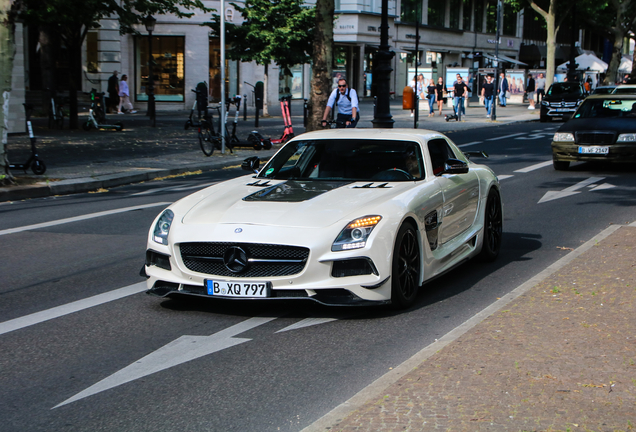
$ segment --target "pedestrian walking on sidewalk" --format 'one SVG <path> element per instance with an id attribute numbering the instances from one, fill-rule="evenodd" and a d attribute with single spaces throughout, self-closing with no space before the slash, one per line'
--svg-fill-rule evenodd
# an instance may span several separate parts
<path id="1" fill-rule="evenodd" d="M 528 77 L 528 82 L 526 88 L 527 96 L 529 103 L 528 109 L 533 110 L 535 109 L 535 81 L 531 74 L 529 74 Z"/>
<path id="2" fill-rule="evenodd" d="M 124 114 L 122 107 L 131 113 L 136 113 L 131 102 L 129 98 L 129 87 L 127 83 L 127 76 L 125 73 L 121 78 L 119 85 L 119 97 L 120 99 L 117 114 Z"/>
<path id="3" fill-rule="evenodd" d="M 508 92 L 509 88 L 508 80 L 507 79 L 504 72 L 501 72 L 500 76 L 499 87 L 498 91 L 500 104 L 501 107 L 506 107 L 506 93 Z"/>
<path id="4" fill-rule="evenodd" d="M 439 77 L 438 80 L 436 87 L 436 96 L 438 108 L 439 116 L 442 116 L 442 113 L 444 101 L 444 96 L 445 88 L 444 83 L 442 77 Z"/>
<path id="5" fill-rule="evenodd" d="M 437 89 L 433 79 L 429 79 L 429 84 L 427 88 L 427 96 L 429 104 L 429 117 L 434 116 L 434 109 L 436 98 L 436 93 Z"/>
<path id="6" fill-rule="evenodd" d="M 457 82 L 454 86 L 454 94 L 455 108 L 458 121 L 462 121 L 462 114 L 466 115 L 465 114 L 464 102 L 468 95 L 468 87 L 463 81 L 462 76 L 458 76 Z"/>
<path id="7" fill-rule="evenodd" d="M 486 79 L 486 83 L 483 84 L 481 96 L 484 104 L 487 111 L 487 117 L 492 119 L 492 107 L 494 102 L 495 92 L 495 85 L 493 81 L 493 77 L 491 75 L 487 75 Z"/>
<path id="8" fill-rule="evenodd" d="M 119 87 L 118 72 L 116 69 L 108 80 L 108 85 L 107 89 L 108 95 L 108 100 L 106 108 L 106 112 L 114 112 L 118 109 L 119 101 Z"/>
<path id="9" fill-rule="evenodd" d="M 546 82 L 543 73 L 540 73 L 539 76 L 536 81 L 536 92 L 537 96 L 536 102 L 537 104 L 541 103 L 542 100 L 545 95 L 545 86 Z"/>

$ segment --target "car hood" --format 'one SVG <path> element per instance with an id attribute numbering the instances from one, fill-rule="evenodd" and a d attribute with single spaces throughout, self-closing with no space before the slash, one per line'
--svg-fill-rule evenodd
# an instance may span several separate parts
<path id="1" fill-rule="evenodd" d="M 560 132 L 602 131 L 606 132 L 627 133 L 636 133 L 636 128 L 634 118 L 601 118 L 597 119 L 593 118 L 571 118 L 568 122 L 564 123 L 558 130 Z"/>
<path id="2" fill-rule="evenodd" d="M 272 181 L 241 178 L 213 186 L 205 190 L 205 196 L 190 208 L 176 210 L 185 213 L 181 222 L 186 225 L 205 224 L 250 224 L 276 226 L 316 228 L 329 226 L 346 218 L 355 218 L 365 216 L 370 209 L 377 213 L 380 205 L 412 187 L 414 182 L 362 182 L 312 181 L 291 180 L 285 181 Z"/>

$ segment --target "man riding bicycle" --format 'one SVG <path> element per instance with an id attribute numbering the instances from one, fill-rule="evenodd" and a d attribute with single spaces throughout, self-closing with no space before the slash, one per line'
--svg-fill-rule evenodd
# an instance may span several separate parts
<path id="1" fill-rule="evenodd" d="M 322 126 L 327 126 L 327 119 L 336 102 L 338 106 L 338 112 L 336 120 L 337 126 L 339 128 L 355 128 L 360 117 L 359 114 L 359 103 L 357 94 L 354 89 L 349 89 L 346 79 L 341 78 L 338 82 L 338 88 L 333 90 L 329 98 L 323 115 Z"/>

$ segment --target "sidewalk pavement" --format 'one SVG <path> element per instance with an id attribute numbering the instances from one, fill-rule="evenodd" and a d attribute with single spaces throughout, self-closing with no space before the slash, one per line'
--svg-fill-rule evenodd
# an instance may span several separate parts
<path id="1" fill-rule="evenodd" d="M 307 428 L 302 432 L 407 431 L 627 431 L 636 429 L 636 271 L 634 259 L 636 248 L 636 222 L 628 226 L 611 226 L 459 327 L 424 349 L 407 361 Z"/>
<path id="2" fill-rule="evenodd" d="M 275 146 L 269 151 L 258 151 L 249 146 L 235 148 L 234 153 L 215 151 L 211 157 L 206 157 L 199 148 L 196 129 L 183 130 L 190 111 L 167 112 L 157 111 L 157 128 L 150 127 L 148 118 L 142 113 L 120 115 L 108 114 L 109 121 L 123 121 L 125 131 L 68 130 L 68 119 L 63 130 L 52 130 L 47 127 L 47 119 L 39 118 L 33 119 L 39 155 L 48 168 L 44 175 L 36 176 L 30 171 L 11 171 L 18 181 L 18 186 L 0 187 L 0 202 L 91 191 L 173 175 L 240 165 L 243 159 L 255 155 L 267 159 L 281 146 Z M 428 117 L 428 102 L 420 101 L 419 129 L 431 129 L 445 133 L 478 127 L 493 126 L 514 122 L 538 120 L 538 110 L 528 110 L 526 105 L 510 105 L 497 108 L 497 121 L 487 120 L 485 107 L 467 106 L 465 122 L 445 121 L 443 115 L 452 113 L 452 108 L 444 108 L 442 116 Z M 280 108 L 274 106 L 270 111 L 270 117 L 259 119 L 259 128 L 254 127 L 254 110 L 249 108 L 247 120 L 243 120 L 243 111 L 240 112 L 236 135 L 245 142 L 251 130 L 258 130 L 264 137 L 281 138 L 284 126 Z M 11 135 L 8 144 L 9 160 L 13 163 L 25 162 L 31 152 L 27 135 Z M 392 100 L 391 109 L 395 128 L 414 128 L 414 121 L 409 110 L 402 110 L 402 100 Z M 298 135 L 303 132 L 303 101 L 293 101 L 291 110 L 294 132 Z M 361 118 L 358 128 L 372 128 L 373 100 L 361 100 Z M 235 113 L 231 110 L 228 122 L 230 132 Z M 85 118 L 82 112 L 80 122 Z"/>

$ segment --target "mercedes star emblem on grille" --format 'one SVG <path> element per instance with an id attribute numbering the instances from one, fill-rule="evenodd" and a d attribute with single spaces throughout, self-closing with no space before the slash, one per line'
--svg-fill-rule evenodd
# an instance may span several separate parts
<path id="1" fill-rule="evenodd" d="M 241 248 L 236 246 L 228 247 L 223 256 L 223 260 L 224 264 L 229 271 L 233 273 L 239 273 L 246 269 L 248 265 L 248 257 L 246 252 Z"/>

